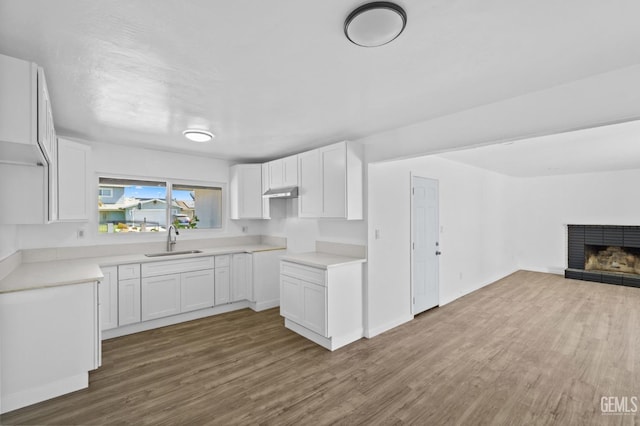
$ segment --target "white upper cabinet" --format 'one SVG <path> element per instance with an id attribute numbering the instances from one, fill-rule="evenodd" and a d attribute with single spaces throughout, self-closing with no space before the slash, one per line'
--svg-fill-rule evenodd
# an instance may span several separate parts
<path id="1" fill-rule="evenodd" d="M 294 155 L 285 158 L 279 159 L 266 163 L 268 170 L 268 189 L 272 189 L 296 186 L 298 185 L 298 155 Z"/>
<path id="2" fill-rule="evenodd" d="M 363 218 L 363 182 L 362 149 L 360 144 L 344 141 L 303 153 L 298 155 L 299 205 L 299 216 L 311 218 L 342 218 L 352 220 L 359 220 Z"/>
<path id="3" fill-rule="evenodd" d="M 262 164 L 241 164 L 230 167 L 230 219 L 261 219 L 265 217 L 265 213 L 263 210 L 263 204 Z"/>
<path id="4" fill-rule="evenodd" d="M 318 217 L 322 216 L 322 197 L 323 195 L 321 166 L 320 161 L 320 154 L 319 150 L 312 150 L 298 155 L 299 173 L 299 197 L 298 204 L 300 217 Z"/>
<path id="5" fill-rule="evenodd" d="M 33 63 L 10 57 L 0 54 L 0 122 L 0 159 L 4 162 L 27 164 L 49 163 L 54 162 L 54 155 L 55 133 L 51 105 L 43 70 Z"/>
<path id="6" fill-rule="evenodd" d="M 90 147 L 85 145 L 69 141 L 59 138 L 57 145 L 58 162 L 57 167 L 57 196 L 58 221 L 88 221 L 89 217 L 88 210 L 88 177 L 87 172 L 88 158 L 90 154 Z"/>

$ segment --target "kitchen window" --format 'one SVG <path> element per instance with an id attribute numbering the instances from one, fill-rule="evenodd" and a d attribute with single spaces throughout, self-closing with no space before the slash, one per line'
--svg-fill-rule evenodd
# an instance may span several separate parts
<path id="1" fill-rule="evenodd" d="M 165 232 L 170 224 L 179 229 L 222 229 L 222 208 L 223 190 L 221 186 L 207 186 L 188 183 L 99 177 L 98 199 L 99 233 Z"/>

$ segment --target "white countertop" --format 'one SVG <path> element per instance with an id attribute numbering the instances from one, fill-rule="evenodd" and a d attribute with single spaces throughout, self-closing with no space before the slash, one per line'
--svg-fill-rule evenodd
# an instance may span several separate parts
<path id="1" fill-rule="evenodd" d="M 287 247 L 262 244 L 254 245 L 219 247 L 207 249 L 202 247 L 202 253 L 154 257 L 147 257 L 143 253 L 139 254 L 85 258 L 70 260 L 60 260 L 40 262 L 22 263 L 6 277 L 0 281 L 0 294 L 4 293 L 74 284 L 97 281 L 104 278 L 99 266 L 108 266 L 135 263 L 145 263 L 197 257 L 238 253 L 251 253 L 274 250 L 283 250 Z"/>
<path id="2" fill-rule="evenodd" d="M 281 260 L 287 261 L 313 267 L 325 269 L 357 263 L 365 263 L 367 259 L 363 258 L 350 257 L 321 252 L 306 252 L 308 253 L 289 254 L 281 256 Z"/>

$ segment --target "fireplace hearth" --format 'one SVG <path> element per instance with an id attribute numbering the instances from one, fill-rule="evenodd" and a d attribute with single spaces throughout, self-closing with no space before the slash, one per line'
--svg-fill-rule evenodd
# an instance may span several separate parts
<path id="1" fill-rule="evenodd" d="M 575 279 L 636 287 L 640 287 L 640 226 L 575 225 L 568 225 L 568 267 L 565 271 L 565 277 Z"/>

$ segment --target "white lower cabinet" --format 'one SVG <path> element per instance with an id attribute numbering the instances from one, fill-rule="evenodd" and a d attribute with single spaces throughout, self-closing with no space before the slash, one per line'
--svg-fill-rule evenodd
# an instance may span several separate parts
<path id="1" fill-rule="evenodd" d="M 181 287 L 181 274 L 172 274 L 153 277 L 143 277 L 141 285 L 142 308 L 141 315 L 142 321 L 150 320 L 180 313 L 181 305 L 180 301 Z"/>
<path id="2" fill-rule="evenodd" d="M 234 303 L 235 305 L 216 310 L 222 312 L 248 306 L 257 311 L 279 306 L 279 258 L 281 250 L 253 253 L 238 253 L 176 259 L 148 261 L 140 264 L 123 264 L 116 267 L 102 267 L 104 278 L 100 285 L 100 300 L 101 328 L 107 331 L 105 339 L 130 333 L 199 317 L 200 313 L 178 316 L 196 311 Z M 147 324 L 139 323 L 175 316 L 179 317 Z M 202 316 L 215 312 L 203 311 Z M 253 275 L 254 267 L 257 271 L 257 277 Z M 118 327 L 133 326 L 118 330 Z"/>
<path id="3" fill-rule="evenodd" d="M 231 299 L 230 288 L 230 269 L 227 265 L 226 267 L 215 268 L 215 305 L 219 305 L 223 304 L 230 303 Z"/>
<path id="4" fill-rule="evenodd" d="M 280 307 L 281 315 L 318 334 L 328 338 L 326 325 L 327 307 L 327 296 L 326 287 L 305 281 L 301 279 L 287 276 L 282 276 L 281 281 L 281 303 Z"/>
<path id="5" fill-rule="evenodd" d="M 207 270 L 188 272 L 181 274 L 181 312 L 186 312 L 209 307 L 214 306 L 214 270 L 209 269 Z"/>
<path id="6" fill-rule="evenodd" d="M 0 294 L 0 403 L 0 414 L 87 387 L 89 382 L 88 372 L 100 367 L 100 339 L 98 303 L 99 291 L 97 282 L 83 283 Z"/>
<path id="7" fill-rule="evenodd" d="M 141 322 L 141 286 L 140 282 L 141 270 L 141 264 L 127 264 L 117 266 L 118 272 L 118 325 L 121 326 Z"/>
<path id="8" fill-rule="evenodd" d="M 327 291 L 326 287 L 302 281 L 301 287 L 302 297 L 302 325 L 313 331 L 328 338 L 327 323 Z"/>
<path id="9" fill-rule="evenodd" d="M 117 267 L 114 266 L 110 267 L 105 267 L 101 268 L 104 278 L 99 284 L 99 305 L 101 330 L 105 330 L 115 328 L 118 326 L 118 284 Z"/>
<path id="10" fill-rule="evenodd" d="M 244 300 L 253 300 L 253 296 L 249 294 L 252 286 L 250 286 L 252 274 L 252 255 L 245 253 L 232 254 L 232 266 L 231 289 L 231 301 L 234 302 Z"/>
<path id="11" fill-rule="evenodd" d="M 302 298 L 302 285 L 303 281 L 299 279 L 283 275 L 281 278 L 280 311 L 281 316 L 301 324 L 303 316 L 303 306 L 301 302 Z"/>
<path id="12" fill-rule="evenodd" d="M 132 278 L 134 279 L 118 280 L 118 325 L 121 326 L 141 322 L 141 289 L 140 278 Z"/>
<path id="13" fill-rule="evenodd" d="M 325 268 L 314 267 L 283 260 L 280 264 L 280 313 L 285 319 L 285 326 L 299 334 L 330 350 L 334 350 L 363 337 L 362 263 L 340 264 Z"/>

